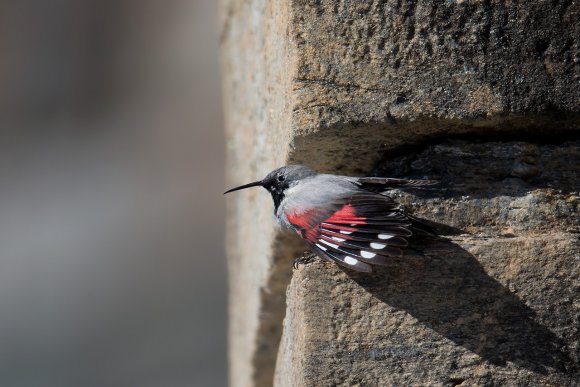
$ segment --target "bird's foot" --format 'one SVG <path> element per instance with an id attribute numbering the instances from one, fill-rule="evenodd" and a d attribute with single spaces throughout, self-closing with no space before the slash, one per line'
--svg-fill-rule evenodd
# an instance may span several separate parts
<path id="1" fill-rule="evenodd" d="M 296 269 L 300 266 L 298 265 L 304 265 L 313 262 L 317 255 L 311 252 L 306 252 L 300 257 L 298 257 L 294 259 L 293 264 L 293 268 Z"/>

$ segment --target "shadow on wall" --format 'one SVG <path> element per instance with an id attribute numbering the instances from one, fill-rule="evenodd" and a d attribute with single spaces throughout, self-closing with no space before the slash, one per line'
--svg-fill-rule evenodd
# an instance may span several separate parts
<path id="1" fill-rule="evenodd" d="M 572 362 L 567 353 L 563 352 L 563 342 L 547 328 L 534 321 L 534 312 L 515 295 L 486 273 L 474 256 L 450 241 L 433 241 L 415 244 L 419 250 L 426 250 L 423 256 L 415 255 L 393 260 L 390 265 L 379 269 L 373 275 L 361 274 L 345 270 L 350 277 L 375 297 L 388 305 L 405 310 L 419 321 L 450 340 L 496 365 L 505 366 L 507 361 L 539 373 L 571 371 Z"/>
<path id="2" fill-rule="evenodd" d="M 460 243 L 484 246 L 477 258 L 459 245 L 447 239 L 431 240 L 415 238 L 410 244 L 421 253 L 396 259 L 370 276 L 345 271 L 352 279 L 382 302 L 407 312 L 428 327 L 493 364 L 504 366 L 508 362 L 539 373 L 576 372 L 578 363 L 573 352 L 568 353 L 564 342 L 544 325 L 558 326 L 563 324 L 556 304 L 566 296 L 556 284 L 546 293 L 549 281 L 562 284 L 572 274 L 564 266 L 574 264 L 562 257 L 576 254 L 568 249 L 569 244 L 562 245 L 549 234 L 556 224 L 558 233 L 576 229 L 575 210 L 568 193 L 577 191 L 577 181 L 580 152 L 578 142 L 542 145 L 523 142 L 504 142 L 470 143 L 462 141 L 447 141 L 428 147 L 421 152 L 394 157 L 380 164 L 373 174 L 387 176 L 426 177 L 440 179 L 447 187 L 443 193 L 417 189 L 414 194 L 429 200 L 442 195 L 452 199 L 430 206 L 429 211 L 438 211 L 439 217 L 462 227 L 480 227 L 481 233 L 490 237 L 472 236 L 457 239 Z M 521 288 L 519 293 L 537 309 L 551 308 L 541 318 L 517 296 L 487 273 L 480 262 L 491 266 L 495 277 L 512 275 L 515 288 Z M 412 204 L 413 198 L 403 196 L 398 198 L 418 210 L 423 209 Z M 556 267 L 548 267 L 550 262 L 562 262 L 555 272 L 549 272 Z M 510 264 L 517 266 L 517 274 L 508 273 Z M 522 239 L 512 239 L 521 231 Z M 503 232 L 513 226 L 514 232 Z M 523 260 L 530 258 L 529 267 Z M 550 238 L 549 244 L 541 238 Z"/>
<path id="3" fill-rule="evenodd" d="M 414 239 L 409 244 L 420 253 L 395 258 L 385 267 L 376 267 L 373 274 L 353 272 L 339 268 L 375 299 L 367 304 L 372 308 L 379 302 L 380 306 L 367 320 L 358 318 L 366 312 L 367 302 L 353 306 L 351 296 L 339 292 L 356 288 L 350 284 L 335 288 L 336 278 L 319 278 L 325 297 L 321 297 L 306 281 L 316 276 L 299 276 L 304 282 L 293 283 L 294 291 L 307 289 L 313 291 L 312 301 L 326 307 L 326 293 L 331 295 L 333 303 L 318 316 L 318 310 L 295 308 L 292 298 L 288 304 L 313 320 L 306 320 L 306 327 L 322 321 L 321 329 L 331 333 L 332 339 L 309 337 L 304 345 L 314 345 L 316 355 L 306 360 L 307 375 L 312 377 L 321 373 L 318 364 L 322 361 L 344 365 L 334 376 L 354 381 L 366 377 L 351 371 L 362 368 L 368 358 L 381 364 L 376 369 L 400 370 L 403 363 L 434 359 L 432 373 L 452 373 L 459 370 L 494 368 L 489 378 L 501 380 L 503 374 L 513 374 L 514 380 L 525 380 L 525 370 L 554 377 L 557 385 L 568 385 L 579 368 L 577 348 L 577 319 L 573 302 L 577 280 L 577 237 L 578 177 L 580 173 L 580 142 L 554 136 L 551 142 L 501 141 L 489 138 L 476 141 L 444 139 L 389 153 L 371 172 L 371 176 L 438 179 L 443 183 L 434 190 L 394 190 L 387 193 L 417 216 L 436 220 L 473 233 L 440 240 Z M 415 327 L 403 326 L 400 335 L 398 322 L 409 321 L 398 317 L 386 318 L 393 309 L 403 311 L 417 321 Z M 425 346 L 415 345 L 415 334 L 431 337 Z M 429 352 L 432 348 L 448 348 L 454 353 Z M 297 160 L 306 153 L 301 151 Z"/>

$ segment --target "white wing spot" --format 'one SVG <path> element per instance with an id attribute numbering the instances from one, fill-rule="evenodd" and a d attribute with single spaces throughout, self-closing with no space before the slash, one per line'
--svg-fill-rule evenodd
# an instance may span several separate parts
<path id="1" fill-rule="evenodd" d="M 332 239 L 338 242 L 343 242 L 347 239 L 336 237 L 333 236 Z"/>
<path id="2" fill-rule="evenodd" d="M 378 238 L 384 240 L 388 239 L 393 238 L 393 235 L 385 234 L 378 234 Z"/>
<path id="3" fill-rule="evenodd" d="M 352 231 L 350 231 L 340 230 L 340 233 L 347 235 L 352 234 Z"/>
<path id="4" fill-rule="evenodd" d="M 370 243 L 370 247 L 374 249 L 382 249 L 387 246 L 385 245 L 387 244 L 377 243 Z"/>
<path id="5" fill-rule="evenodd" d="M 321 245 L 316 243 L 315 245 L 319 248 L 323 250 L 324 251 L 328 250 L 327 249 L 326 247 L 322 246 Z"/>
<path id="6" fill-rule="evenodd" d="M 322 239 L 319 239 L 319 241 L 335 249 L 337 249 L 339 246 L 335 244 L 334 244 Z"/>
<path id="7" fill-rule="evenodd" d="M 358 260 L 349 256 L 345 256 L 344 260 L 346 264 L 353 265 L 353 266 L 357 264 L 358 262 Z"/>
<path id="8" fill-rule="evenodd" d="M 374 253 L 362 250 L 361 251 L 361 255 L 363 258 L 367 258 L 370 259 L 375 257 L 377 255 Z"/>
<path id="9" fill-rule="evenodd" d="M 355 223 L 351 224 L 349 225 L 351 226 L 357 226 L 357 224 Z"/>

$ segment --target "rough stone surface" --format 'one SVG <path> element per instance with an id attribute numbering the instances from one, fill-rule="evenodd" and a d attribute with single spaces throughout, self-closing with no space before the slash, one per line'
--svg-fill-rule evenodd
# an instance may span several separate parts
<path id="1" fill-rule="evenodd" d="M 294 0 L 292 4 L 292 36 L 298 52 L 296 79 L 295 125 L 302 130 L 315 130 L 342 124 L 385 122 L 393 119 L 446 118 L 474 119 L 506 113 L 530 113 L 551 110 L 578 112 L 577 81 L 580 46 L 579 7 L 575 1 L 428 1 L 322 1 Z"/>
<path id="2" fill-rule="evenodd" d="M 295 272 L 287 294 L 288 306 L 275 383 L 279 386 L 478 385 L 562 386 L 580 382 L 580 306 L 578 299 L 580 288 L 580 194 L 580 142 L 551 145 L 540 145 L 520 142 L 504 143 L 476 143 L 456 141 L 430 146 L 422 151 L 383 161 L 374 172 L 418 176 L 429 173 L 438 176 L 444 183 L 441 190 L 404 193 L 395 190 L 390 193 L 418 216 L 462 229 L 464 233 L 442 240 L 415 238 L 407 255 L 370 275 L 344 271 L 331 264 L 319 262 L 301 267 Z"/>
<path id="3" fill-rule="evenodd" d="M 221 29 L 228 156 L 228 187 L 257 179 L 273 168 L 291 161 L 334 173 L 367 174 L 389 152 L 436 142 L 442 139 L 475 135 L 487 141 L 512 139 L 541 142 L 573 137 L 580 127 L 580 103 L 578 93 L 580 33 L 578 3 L 570 0 L 534 1 L 388 1 L 221 0 Z M 268 194 L 251 189 L 228 198 L 227 242 L 230 272 L 230 381 L 233 386 L 271 386 L 285 308 L 283 292 L 290 278 L 290 257 L 303 247 L 293 242 L 278 243 L 287 236 L 274 227 Z M 504 204 L 498 196 L 494 214 L 477 213 L 478 203 L 455 199 L 458 206 L 464 206 L 476 216 L 504 214 L 498 209 Z M 514 164 L 514 177 L 522 178 L 531 171 Z M 505 181 L 525 191 L 530 185 L 509 178 Z M 451 164 L 438 167 L 442 176 Z M 524 213 L 520 213 L 523 225 L 528 221 Z M 476 225 L 488 221 L 472 218 Z"/>
<path id="4" fill-rule="evenodd" d="M 456 133 L 493 134 L 497 132 L 551 136 L 560 131 L 579 128 L 580 101 L 577 93 L 580 63 L 580 6 L 574 1 L 317 1 L 296 0 L 292 2 L 291 38 L 296 46 L 297 56 L 293 85 L 292 125 L 296 151 L 292 158 L 327 170 L 365 174 L 384 152 L 394 148 Z"/>

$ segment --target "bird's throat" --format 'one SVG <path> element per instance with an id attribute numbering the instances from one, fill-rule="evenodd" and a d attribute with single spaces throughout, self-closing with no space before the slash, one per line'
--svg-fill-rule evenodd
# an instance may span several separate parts
<path id="1" fill-rule="evenodd" d="M 274 213 L 276 213 L 281 203 L 285 196 L 283 191 L 281 191 L 275 190 L 277 191 L 272 191 L 271 193 L 274 203 Z"/>

